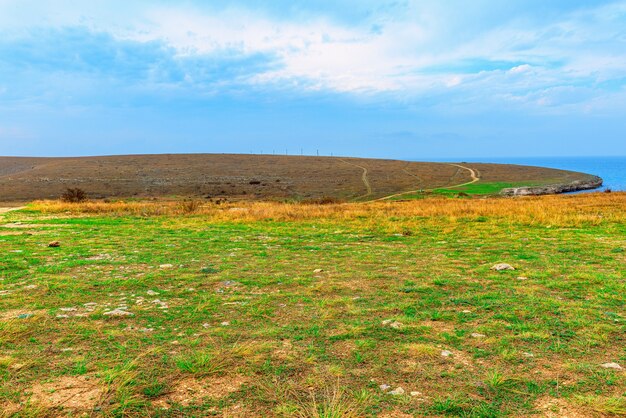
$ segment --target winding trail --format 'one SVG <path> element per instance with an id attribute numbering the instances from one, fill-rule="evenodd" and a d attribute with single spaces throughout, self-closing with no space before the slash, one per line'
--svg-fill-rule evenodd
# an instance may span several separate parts
<path id="1" fill-rule="evenodd" d="M 340 158 L 341 161 L 345 163 L 359 168 L 363 170 L 362 176 L 362 180 L 366 188 L 367 192 L 367 193 L 361 196 L 358 196 L 357 199 L 358 199 L 370 196 L 373 193 L 371 185 L 367 176 L 368 174 L 368 170 L 367 168 L 353 163 L 345 160 L 346 159 Z"/>
<path id="2" fill-rule="evenodd" d="M 13 211 L 24 209 L 26 207 L 0 207 L 0 214 L 4 214 Z"/>
<path id="3" fill-rule="evenodd" d="M 476 170 L 457 164 L 449 163 L 447 164 L 453 166 L 469 171 L 472 181 L 464 183 L 451 186 L 443 186 L 437 188 L 444 188 L 448 189 L 461 187 L 478 182 L 480 179 L 479 175 Z M 380 198 L 372 200 L 371 202 L 385 201 L 390 199 L 408 194 L 411 194 L 426 191 L 431 191 L 435 189 L 418 189 L 416 190 L 407 191 L 394 194 Z"/>

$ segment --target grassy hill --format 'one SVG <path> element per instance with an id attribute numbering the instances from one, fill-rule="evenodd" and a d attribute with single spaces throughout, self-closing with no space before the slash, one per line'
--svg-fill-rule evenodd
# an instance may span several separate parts
<path id="1" fill-rule="evenodd" d="M 453 193 L 497 193 L 501 188 L 532 185 L 559 184 L 591 179 L 589 175 L 545 168 L 494 164 L 458 163 L 454 164 L 410 162 L 393 160 L 321 157 L 208 154 L 178 154 L 174 155 L 142 155 L 70 158 L 34 158 L 0 157 L 0 201 L 13 201 L 58 198 L 67 187 L 78 187 L 86 191 L 91 198 L 144 197 L 170 197 L 174 196 L 240 199 L 313 199 L 327 196 L 347 200 L 372 200 L 400 194 L 399 198 L 414 196 L 416 191 L 443 189 L 444 194 L 450 187 Z"/>

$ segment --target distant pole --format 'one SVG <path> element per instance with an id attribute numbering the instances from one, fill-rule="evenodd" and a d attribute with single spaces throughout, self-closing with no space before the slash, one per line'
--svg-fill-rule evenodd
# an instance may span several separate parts
<path id="1" fill-rule="evenodd" d="M 319 149 L 317 149 L 317 150 L 316 153 L 317 151 L 317 156 L 319 156 Z"/>

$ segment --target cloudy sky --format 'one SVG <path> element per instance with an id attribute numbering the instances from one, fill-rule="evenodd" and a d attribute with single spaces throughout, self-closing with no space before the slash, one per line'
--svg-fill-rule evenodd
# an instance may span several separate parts
<path id="1" fill-rule="evenodd" d="M 77 155 L 178 152 L 236 152 L 344 155 L 422 159 L 521 156 L 626 155 L 626 1 L 560 0 L 276 0 L 236 1 L 0 0 L 0 155 Z"/>

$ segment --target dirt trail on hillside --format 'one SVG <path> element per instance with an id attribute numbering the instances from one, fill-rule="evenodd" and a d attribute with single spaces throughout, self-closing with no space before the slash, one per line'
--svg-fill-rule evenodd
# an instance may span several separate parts
<path id="1" fill-rule="evenodd" d="M 363 170 L 362 176 L 362 180 L 366 188 L 367 192 L 367 193 L 363 195 L 358 197 L 359 198 L 367 197 L 371 195 L 373 193 L 371 185 L 368 178 L 368 170 L 367 168 L 345 160 L 346 159 L 342 159 L 340 160 L 346 163 L 359 168 Z"/>
<path id="2" fill-rule="evenodd" d="M 460 165 L 451 163 L 447 165 L 453 166 L 469 171 L 472 181 L 463 183 L 451 186 L 443 186 L 440 188 L 446 188 L 446 189 L 463 187 L 464 186 L 478 182 L 480 179 L 479 175 L 476 170 Z M 374 202 L 387 200 L 404 195 L 416 193 L 424 191 L 431 191 L 435 189 L 418 189 L 394 194 L 377 199 L 373 200 Z"/>

